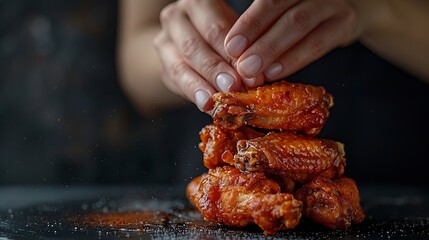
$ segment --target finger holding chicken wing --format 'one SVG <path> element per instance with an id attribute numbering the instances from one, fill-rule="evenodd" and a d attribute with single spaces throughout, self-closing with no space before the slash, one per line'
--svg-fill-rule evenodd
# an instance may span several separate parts
<path id="1" fill-rule="evenodd" d="M 213 95 L 213 99 L 215 103 L 213 114 L 214 123 L 221 125 L 227 128 L 237 128 L 244 125 L 249 125 L 260 128 L 269 129 L 278 129 L 304 133 L 308 135 L 315 135 L 320 132 L 329 115 L 329 108 L 333 106 L 333 98 L 323 87 L 319 87 L 283 81 L 269 85 L 265 85 L 245 92 L 219 92 Z"/>
<path id="2" fill-rule="evenodd" d="M 272 234 L 280 230 L 294 228 L 299 222 L 301 215 L 302 203 L 294 198 L 292 194 L 284 193 L 280 193 L 280 186 L 274 181 L 268 178 L 262 173 L 252 173 L 246 174 L 242 173 L 237 169 L 231 166 L 224 166 L 214 169 L 210 169 L 207 174 L 203 175 L 200 180 L 194 181 L 189 185 L 187 190 L 189 199 L 198 209 L 202 214 L 206 220 L 222 223 L 231 226 L 245 226 L 253 222 L 263 229 L 266 234 Z M 198 190 L 194 187 L 199 183 Z"/>

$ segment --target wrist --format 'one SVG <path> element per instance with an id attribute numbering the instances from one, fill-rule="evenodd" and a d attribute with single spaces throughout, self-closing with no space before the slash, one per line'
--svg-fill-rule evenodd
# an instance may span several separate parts
<path id="1" fill-rule="evenodd" d="M 358 40 L 368 40 L 382 33 L 390 24 L 391 15 L 390 7 L 388 1 L 384 0 L 350 0 L 351 4 L 355 8 L 358 20 L 359 18 L 358 27 L 359 31 Z"/>

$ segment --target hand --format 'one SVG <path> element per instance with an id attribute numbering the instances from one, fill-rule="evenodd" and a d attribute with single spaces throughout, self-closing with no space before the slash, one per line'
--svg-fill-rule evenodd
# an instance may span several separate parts
<path id="1" fill-rule="evenodd" d="M 278 80 L 290 75 L 319 58 L 331 50 L 339 46 L 345 46 L 352 43 L 362 31 L 363 27 L 356 9 L 351 0 L 297 0 L 277 1 L 255 0 L 233 26 L 226 37 L 224 46 L 229 56 L 237 60 L 237 70 L 243 78 L 253 78 L 261 74 L 265 74 L 265 81 L 271 81 Z"/>
<path id="2" fill-rule="evenodd" d="M 227 33 L 238 17 L 236 13 L 226 5 L 223 1 L 215 0 L 194 1 L 190 0 L 180 0 L 169 5 L 163 9 L 160 15 L 161 27 L 160 33 L 155 37 L 154 42 L 163 65 L 162 78 L 165 85 L 172 91 L 180 95 L 185 97 L 196 104 L 201 111 L 208 111 L 213 107 L 212 94 L 218 91 L 235 91 L 242 88 L 240 76 L 232 66 L 236 63 L 225 53 L 223 43 Z"/>

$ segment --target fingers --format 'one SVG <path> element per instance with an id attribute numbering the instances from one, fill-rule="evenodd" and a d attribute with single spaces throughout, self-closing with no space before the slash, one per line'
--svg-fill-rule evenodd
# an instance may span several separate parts
<path id="1" fill-rule="evenodd" d="M 173 5 L 170 9 L 165 9 L 161 14 L 161 21 L 163 28 L 165 28 L 170 38 L 178 50 L 180 55 L 189 66 L 204 79 L 205 79 L 216 89 L 220 91 L 233 91 L 241 89 L 238 73 L 218 54 L 206 42 L 190 21 L 188 16 L 177 5 Z"/>
<path id="2" fill-rule="evenodd" d="M 186 0 L 180 2 L 183 3 L 191 4 L 195 7 L 184 7 L 185 10 L 189 19 L 203 38 L 209 45 L 216 52 L 227 62 L 234 66 L 233 60 L 225 51 L 223 43 L 228 32 L 238 17 L 238 14 L 233 11 L 224 1 L 214 0 L 206 0 L 202 1 L 196 0 Z"/>
<path id="3" fill-rule="evenodd" d="M 272 25 L 284 12 L 298 2 L 300 0 L 278 1 L 255 0 L 249 8 L 244 12 L 231 29 L 226 38 L 224 46 L 229 55 L 234 58 L 238 58 L 244 51 L 250 45 L 266 31 L 268 27 Z"/>
<path id="4" fill-rule="evenodd" d="M 259 75 L 255 77 L 249 78 L 243 78 L 242 80 L 247 88 L 252 88 L 263 85 L 265 81 L 265 76 L 262 74 Z"/>
<path id="5" fill-rule="evenodd" d="M 337 46 L 342 44 L 344 39 L 344 35 L 348 34 L 342 30 L 347 28 L 340 26 L 344 24 L 334 19 L 323 23 L 316 29 L 309 34 L 297 44 L 291 48 L 276 60 L 272 65 L 274 67 L 267 69 L 264 73 L 268 81 L 274 81 L 283 78 L 292 74 L 321 57 Z M 332 29 L 336 29 L 336 31 L 332 31 Z"/>
<path id="6" fill-rule="evenodd" d="M 161 31 L 161 33 L 153 40 L 163 65 L 163 72 L 161 76 L 164 83 L 170 90 L 185 97 L 196 104 L 201 111 L 208 111 L 213 108 L 213 101 L 211 97 L 216 91 L 213 87 L 193 70 L 182 58 L 180 53 L 174 44 L 165 32 Z"/>
<path id="7" fill-rule="evenodd" d="M 232 57 L 238 59 L 236 68 L 241 77 L 245 79 L 260 79 L 261 74 L 266 82 L 280 79 L 297 71 L 320 57 L 337 46 L 343 46 L 349 44 L 356 38 L 359 31 L 359 22 L 356 16 L 356 11 L 349 1 L 337 0 L 324 1 L 306 0 L 275 1 L 255 0 L 249 8 L 237 21 L 228 33 L 224 43 L 225 51 Z"/>
<path id="8" fill-rule="evenodd" d="M 237 68 L 241 76 L 246 77 L 252 77 L 264 72 L 268 67 L 269 69 L 268 73 L 275 73 L 281 70 L 281 65 L 276 64 L 271 66 L 274 60 L 278 58 L 281 54 L 285 52 L 302 39 L 310 32 L 324 21 L 331 17 L 335 13 L 333 5 L 325 3 L 320 4 L 319 2 L 313 1 L 303 1 L 294 6 L 286 12 L 272 25 L 270 29 L 254 42 L 239 58 Z"/>
<path id="9" fill-rule="evenodd" d="M 189 19 L 203 38 L 216 53 L 232 66 L 236 66 L 237 62 L 236 59 L 231 58 L 226 52 L 224 46 L 224 40 L 228 32 L 231 28 L 234 22 L 237 20 L 238 16 L 224 1 L 214 0 L 195 1 L 191 0 L 181 2 L 191 4 L 195 7 L 189 8 L 185 8 Z M 241 79 L 245 86 L 250 87 L 256 87 L 261 85 L 265 82 L 263 73 L 258 76 L 250 78 L 242 79 L 240 75 L 236 72 L 234 72 L 234 76 L 238 83 L 230 90 L 239 90 L 243 89 L 239 80 Z"/>

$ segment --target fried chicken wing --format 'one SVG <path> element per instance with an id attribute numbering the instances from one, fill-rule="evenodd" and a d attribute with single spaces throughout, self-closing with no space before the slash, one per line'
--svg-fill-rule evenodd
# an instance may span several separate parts
<path id="1" fill-rule="evenodd" d="M 203 175 L 199 184 L 198 191 L 194 191 L 196 182 L 192 182 L 188 187 L 189 199 L 199 210 L 206 220 L 225 224 L 231 226 L 245 226 L 253 222 L 263 229 L 266 234 L 272 234 L 280 230 L 294 228 L 299 222 L 301 215 L 302 207 L 302 203 L 294 198 L 292 194 L 284 193 L 280 193 L 280 186 L 274 181 L 269 179 L 261 172 L 245 174 L 231 166 L 225 166 L 214 169 L 210 169 L 207 174 Z"/>
<path id="2" fill-rule="evenodd" d="M 227 128 L 237 128 L 244 125 L 249 125 L 260 128 L 269 129 L 277 129 L 300 132 L 310 135 L 315 135 L 320 132 L 329 115 L 329 108 L 333 106 L 333 98 L 323 87 L 319 87 L 283 81 L 269 85 L 265 85 L 245 92 L 219 92 L 213 95 L 213 99 L 215 103 L 213 114 L 214 123 L 219 124 Z"/>
<path id="3" fill-rule="evenodd" d="M 312 138 L 285 132 L 281 133 L 276 133 L 272 132 L 262 137 L 246 140 L 239 140 L 237 143 L 237 153 L 234 157 L 234 163 L 236 167 L 242 171 L 249 172 L 261 171 L 278 174 L 300 183 L 305 183 L 309 181 L 313 178 L 320 175 L 328 178 L 339 177 L 344 173 L 345 163 L 345 159 L 344 144 L 329 140 Z"/>
<path id="4" fill-rule="evenodd" d="M 225 163 L 234 164 L 232 159 L 228 161 L 229 158 L 221 158 L 225 151 L 228 151 L 228 154 L 235 154 L 237 141 L 243 139 L 249 139 L 257 137 L 263 136 L 263 133 L 258 132 L 250 128 L 245 126 L 237 129 L 226 129 L 219 125 L 209 124 L 203 128 L 200 132 L 200 136 L 201 142 L 199 145 L 200 150 L 203 152 L 203 160 L 204 164 L 207 168 L 212 169 L 216 167 L 221 165 L 225 165 Z"/>
<path id="5" fill-rule="evenodd" d="M 363 221 L 365 217 L 365 215 L 360 205 L 360 198 L 358 189 L 354 180 L 347 177 L 342 177 L 333 181 L 323 177 L 318 177 L 305 185 L 296 191 L 295 197 L 304 202 L 304 216 L 314 221 L 331 229 L 344 229 L 348 227 L 353 223 L 357 224 Z"/>
<path id="6" fill-rule="evenodd" d="M 188 199 L 191 199 L 191 196 L 194 196 L 198 192 L 201 182 L 202 179 L 204 178 L 205 174 L 202 175 L 194 178 L 189 183 L 186 188 L 186 195 Z M 193 201 L 189 201 L 193 204 L 194 204 Z"/>
<path id="7" fill-rule="evenodd" d="M 354 180 L 343 176 L 346 163 L 344 145 L 335 141 L 315 138 L 325 123 L 329 115 L 329 110 L 333 105 L 333 97 L 322 87 L 290 83 L 283 81 L 242 92 L 221 92 L 214 94 L 213 124 L 208 125 L 200 131 L 201 142 L 198 146 L 203 153 L 204 165 L 209 168 L 209 172 L 192 180 L 187 187 L 186 194 L 192 204 L 199 210 L 206 220 L 238 227 L 254 223 L 264 230 L 264 234 L 273 234 L 280 230 L 293 228 L 299 223 L 303 209 L 306 217 L 331 229 L 342 229 L 363 221 L 365 216 L 359 202 L 359 193 Z M 268 134 L 262 133 L 261 128 L 270 131 Z M 259 128 L 257 132 L 252 127 Z"/>

